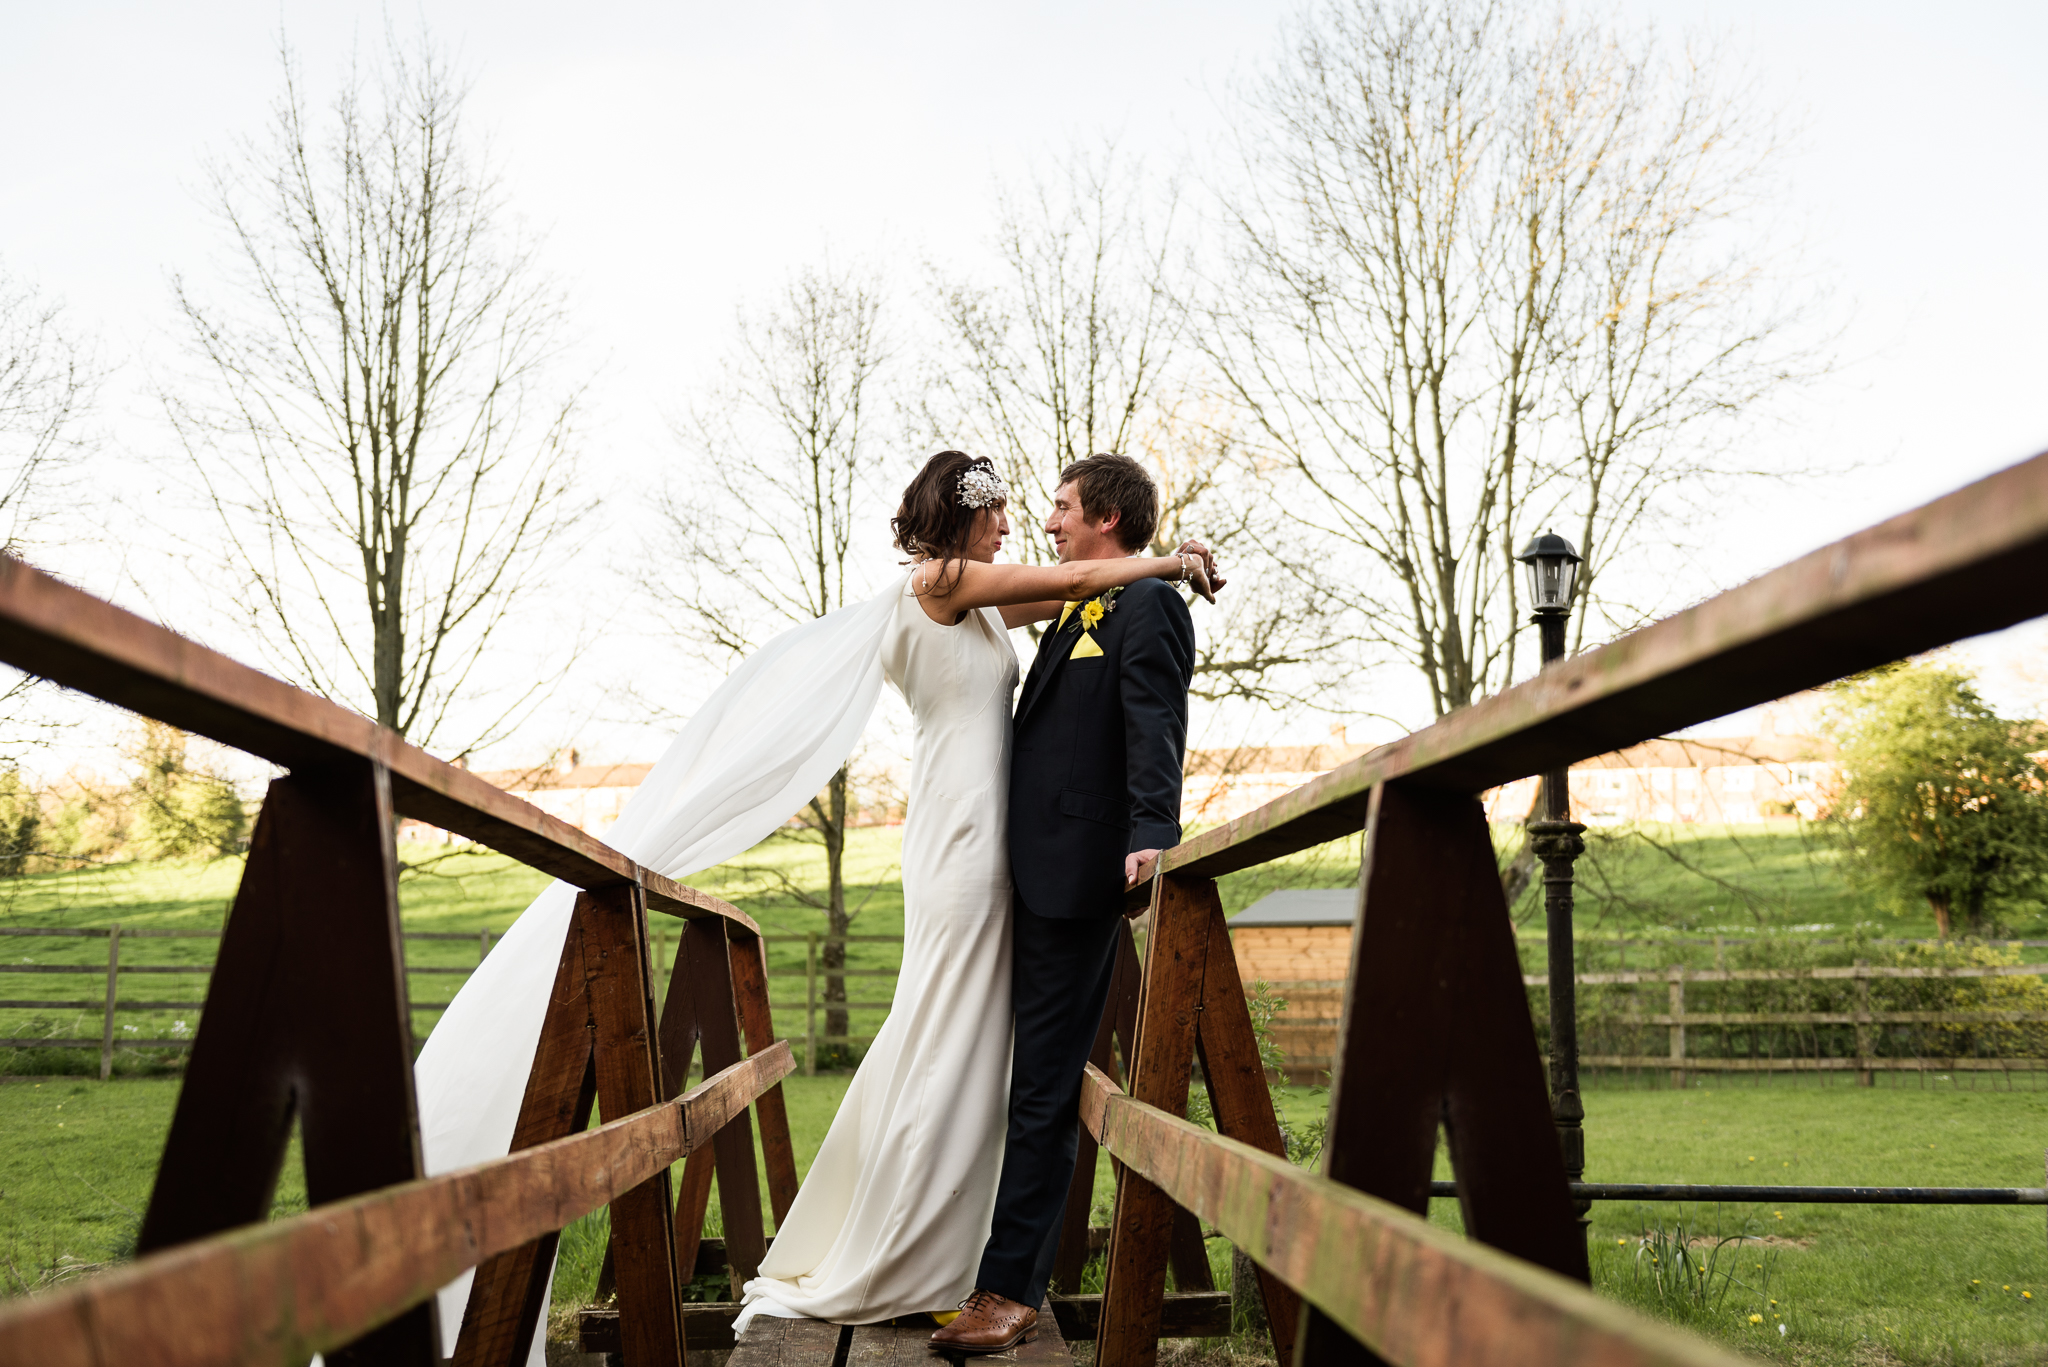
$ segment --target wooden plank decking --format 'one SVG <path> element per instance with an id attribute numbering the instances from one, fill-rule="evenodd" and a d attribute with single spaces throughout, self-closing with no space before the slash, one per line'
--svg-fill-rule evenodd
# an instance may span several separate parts
<path id="1" fill-rule="evenodd" d="M 759 1317 L 736 1342 L 729 1327 L 739 1308 L 735 1303 L 709 1303 L 685 1310 L 685 1330 L 690 1351 L 732 1349 L 726 1367 L 831 1367 L 842 1360 L 848 1367 L 970 1360 L 934 1356 L 927 1343 L 935 1327 L 927 1320 L 862 1326 L 841 1326 L 819 1321 Z M 1009 1353 L 974 1357 L 973 1362 L 1032 1364 L 1036 1367 L 1069 1367 L 1072 1361 L 1059 1321 L 1076 1318 L 1065 1305 L 1057 1314 L 1050 1302 L 1042 1309 L 1035 1340 Z M 581 1348 L 586 1353 L 618 1353 L 620 1349 L 617 1310 L 608 1307 L 584 1310 L 580 1318 Z M 1172 1328 L 1213 1329 L 1218 1307 L 1205 1304 L 1199 1314 L 1169 1314 Z M 1100 1310 L 1100 1297 L 1087 1297 L 1088 1307 L 1077 1319 L 1091 1336 Z M 1228 1327 L 1228 1297 L 1170 1297 L 1169 1300 L 1213 1301 L 1221 1304 L 1223 1333 Z"/>
<path id="2" fill-rule="evenodd" d="M 1045 1367 L 1069 1367 L 1073 1360 L 1063 1340 L 1049 1302 L 1041 1307 L 1036 1337 L 1030 1342 L 1002 1354 L 968 1356 L 933 1353 L 928 1341 L 934 1330 L 930 1322 L 857 1326 L 852 1329 L 845 1367 L 904 1367 L 941 1361 L 956 1363 L 1017 1363 Z M 744 1345 L 729 1362 L 728 1367 L 754 1367 L 757 1359 L 743 1357 Z"/>

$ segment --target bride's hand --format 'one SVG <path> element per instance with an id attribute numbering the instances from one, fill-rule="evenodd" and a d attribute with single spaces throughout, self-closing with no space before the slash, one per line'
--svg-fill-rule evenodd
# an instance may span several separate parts
<path id="1" fill-rule="evenodd" d="M 1221 591 L 1227 581 L 1217 571 L 1213 552 L 1197 539 L 1191 538 L 1182 543 L 1175 553 L 1192 557 L 1195 563 L 1190 567 L 1195 571 L 1197 589 L 1207 601 L 1214 603 L 1216 593 Z"/>

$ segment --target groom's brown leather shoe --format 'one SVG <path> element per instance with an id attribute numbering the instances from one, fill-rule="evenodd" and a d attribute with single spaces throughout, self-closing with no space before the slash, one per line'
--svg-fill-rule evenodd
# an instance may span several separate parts
<path id="1" fill-rule="evenodd" d="M 968 1354 L 990 1354 L 1003 1352 L 1036 1338 L 1037 1310 L 988 1291 L 977 1289 L 962 1303 L 960 1315 L 935 1333 L 928 1342 L 933 1349 Z"/>

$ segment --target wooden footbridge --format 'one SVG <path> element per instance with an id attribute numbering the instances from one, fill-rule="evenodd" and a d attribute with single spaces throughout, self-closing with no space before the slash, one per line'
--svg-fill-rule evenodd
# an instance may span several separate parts
<path id="1" fill-rule="evenodd" d="M 0 1364 L 63 1367 L 338 1364 L 436 1364 L 435 1288 L 478 1267 L 455 1362 L 510 1367 L 526 1362 L 559 1229 L 610 1205 L 611 1346 L 632 1367 L 680 1363 L 719 1327 L 681 1295 L 708 1248 L 699 1236 L 713 1180 L 720 1185 L 726 1266 L 751 1276 L 765 1245 L 753 1126 L 760 1124 L 769 1202 L 780 1220 L 797 1186 L 779 1084 L 793 1058 L 772 1032 L 758 929 L 735 908 L 676 883 L 364 720 L 12 561 L 0 561 L 0 660 L 282 765 L 262 809 L 132 1266 L 0 1305 Z M 1206 1285 L 1202 1225 L 1250 1256 L 1280 1358 L 1306 1364 L 1731 1364 L 1738 1358 L 1593 1296 L 1478 792 L 2048 611 L 2048 455 L 1860 533 L 1464 710 L 1161 855 L 1142 884 L 1153 913 L 1142 964 L 1127 954 L 1083 1094 L 1087 1143 L 1058 1264 L 1067 1285 L 1088 1253 L 1085 1211 L 1099 1144 L 1118 1164 L 1102 1298 L 1053 1308 L 1072 1331 L 1094 1334 L 1102 1367 L 1151 1363 L 1162 1332 L 1186 1331 L 1164 1284 Z M 437 1177 L 422 1176 L 396 891 L 393 813 L 418 816 L 582 888 L 510 1156 Z M 1285 1162 L 1216 892 L 1215 878 L 1364 828 L 1358 917 L 1321 1173 Z M 761 1321 L 739 1342 L 734 1364 L 927 1361 L 922 1328 Z M 265 1220 L 294 1117 L 302 1128 L 311 1210 L 292 1219 Z M 1446 1130 L 1468 1240 L 1424 1221 L 1438 1128 Z M 686 927 L 663 1014 L 655 1015 L 648 915 L 678 916 Z M 1218 1131 L 1182 1119 L 1197 1058 Z M 1066 1361 L 1052 1325 L 1013 1361 Z M 706 1080 L 683 1091 L 699 1046 Z"/>

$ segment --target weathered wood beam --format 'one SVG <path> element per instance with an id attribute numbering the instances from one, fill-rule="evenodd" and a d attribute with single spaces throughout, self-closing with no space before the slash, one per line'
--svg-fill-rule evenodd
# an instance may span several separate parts
<path id="1" fill-rule="evenodd" d="M 285 1367 L 349 1342 L 421 1303 L 461 1272 L 602 1207 L 706 1143 L 768 1087 L 793 1070 L 793 1055 L 784 1041 L 718 1073 L 681 1097 L 580 1134 L 463 1170 L 406 1184 L 145 1257 L 129 1267 L 0 1306 L 0 1362 L 34 1362 L 43 1367 L 213 1367 Z"/>
<path id="2" fill-rule="evenodd" d="M 1082 1092 L 1082 1122 L 1115 1157 L 1204 1220 L 1381 1357 L 1400 1367 L 1739 1367 L 1741 1357 L 1602 1299 L 1582 1285 L 1436 1227 L 1403 1209 L 1290 1165 L 1286 1160 L 1199 1127 L 1133 1099 L 1091 1066 Z"/>
<path id="3" fill-rule="evenodd" d="M 470 838 L 585 890 L 633 882 L 646 889 L 650 908 L 683 918 L 717 915 L 759 933 L 754 923 L 729 905 L 638 865 L 615 849 L 466 771 L 437 759 L 362 715 L 270 676 L 55 579 L 12 557 L 0 556 L 0 660 L 95 697 L 252 753 L 292 770 L 318 769 L 346 757 L 369 759 L 390 769 L 393 802 L 398 811 Z"/>
<path id="4" fill-rule="evenodd" d="M 1206 962 L 1212 953 L 1230 954 L 1228 941 L 1215 945 L 1211 931 L 1220 924 L 1214 882 L 1169 876 L 1156 880 L 1129 1082 L 1132 1094 L 1169 1113 L 1185 1112 L 1203 1005 L 1202 994 Z M 1117 1171 L 1114 1213 L 1104 1271 L 1103 1313 L 1096 1360 L 1103 1367 L 1151 1367 L 1157 1358 L 1161 1306 L 1178 1211 L 1168 1195 L 1127 1166 Z"/>
<path id="5" fill-rule="evenodd" d="M 1534 678 L 1365 755 L 1235 820 L 1206 831 L 1164 854 L 1142 872 L 1131 903 L 1140 906 L 1152 874 L 1169 870 L 1212 879 L 1358 831 L 1371 787 L 1390 778 L 1467 794 L 1619 749 L 1890 661 L 2048 613 L 2048 455 L 2044 453 L 1835 543 L 1618 640 L 1551 665 Z"/>
<path id="6" fill-rule="evenodd" d="M 1223 1338 L 1232 1335 L 1232 1296 L 1227 1292 L 1172 1292 L 1165 1294 L 1160 1319 L 1161 1338 Z M 1052 1296 L 1049 1301 L 1062 1337 L 1070 1341 L 1095 1341 L 1099 1334 L 1103 1298 L 1099 1295 Z"/>

